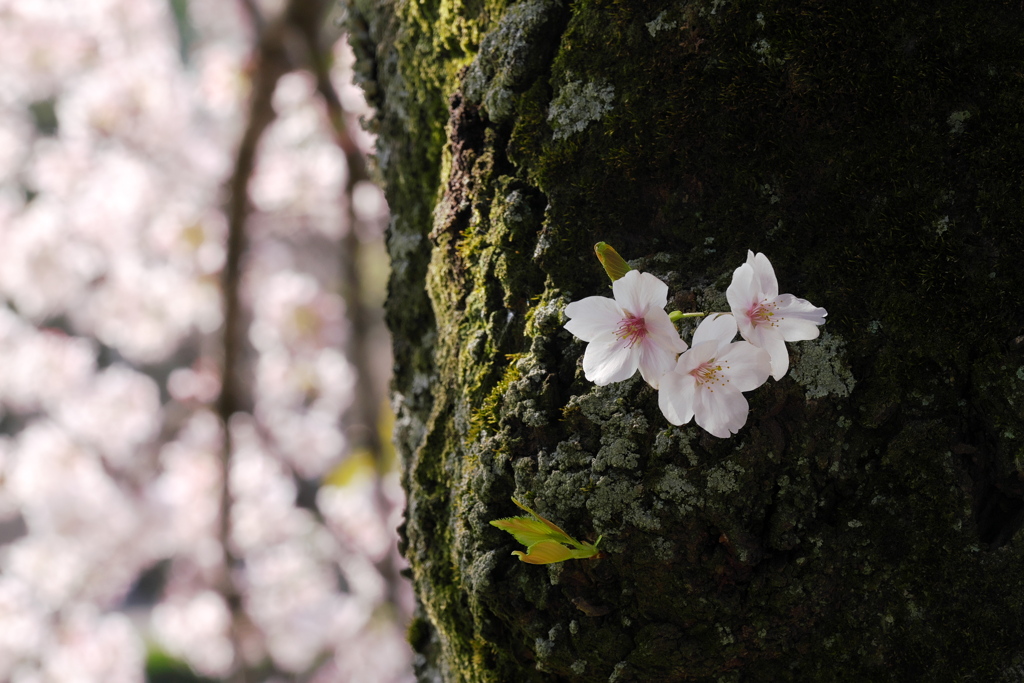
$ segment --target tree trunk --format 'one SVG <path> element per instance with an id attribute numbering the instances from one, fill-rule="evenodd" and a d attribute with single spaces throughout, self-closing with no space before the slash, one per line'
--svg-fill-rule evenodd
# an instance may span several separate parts
<path id="1" fill-rule="evenodd" d="M 1024 674 L 1024 547 L 1018 534 L 1024 512 L 1024 271 L 1019 262 L 1024 249 L 1024 11 L 1018 1 L 910 0 L 843 3 L 758 1 L 356 0 L 348 15 L 364 84 L 378 109 L 379 165 L 394 216 L 388 241 L 393 265 L 388 316 L 395 343 L 394 399 L 408 505 L 403 544 L 422 610 L 411 630 L 421 680 L 470 681 L 1018 681 Z M 585 379 L 580 364 L 585 345 L 562 328 L 566 303 L 611 292 L 591 248 L 597 240 L 611 243 L 631 264 L 669 283 L 669 310 L 728 310 L 724 290 L 750 248 L 771 258 L 783 288 L 829 310 L 821 338 L 793 345 L 790 374 L 751 392 L 748 424 L 732 439 L 714 438 L 693 424 L 673 428 L 658 410 L 657 394 L 639 378 L 599 388 Z M 510 556 L 520 545 L 488 521 L 517 514 L 513 494 L 578 538 L 601 541 L 607 557 L 535 567 Z"/>

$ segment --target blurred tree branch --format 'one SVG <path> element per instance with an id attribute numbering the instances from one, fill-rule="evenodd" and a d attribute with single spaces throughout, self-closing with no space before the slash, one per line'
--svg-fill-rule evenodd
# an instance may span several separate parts
<path id="1" fill-rule="evenodd" d="M 295 68 L 286 46 L 293 28 L 290 23 L 294 7 L 310 4 L 303 0 L 290 0 L 283 13 L 270 24 L 265 24 L 255 4 L 249 0 L 243 0 L 243 5 L 249 12 L 257 32 L 251 79 L 251 92 L 246 126 L 238 148 L 232 174 L 227 185 L 228 193 L 227 206 L 228 232 L 226 256 L 222 279 L 223 310 L 224 314 L 222 385 L 216 408 L 223 424 L 222 475 L 220 510 L 220 538 L 224 560 L 220 590 L 231 610 L 231 638 L 235 654 L 233 680 L 243 682 L 247 680 L 245 663 L 241 661 L 238 627 L 243 615 L 240 591 L 234 580 L 234 571 L 239 562 L 232 548 L 232 539 L 230 474 L 233 445 L 230 425 L 231 417 L 238 412 L 251 410 L 240 380 L 241 358 L 245 338 L 242 320 L 242 309 L 239 297 L 247 239 L 246 224 L 250 211 L 248 188 L 253 174 L 260 139 L 276 117 L 272 102 L 274 92 L 280 78 Z"/>
<path id="2" fill-rule="evenodd" d="M 239 561 L 232 548 L 230 470 L 233 447 L 230 425 L 232 415 L 253 410 L 241 376 L 246 342 L 242 308 L 239 297 L 247 239 L 247 222 L 250 212 L 248 189 L 255 167 L 260 139 L 276 117 L 272 102 L 274 91 L 280 78 L 295 69 L 309 69 L 316 78 L 318 92 L 324 102 L 333 137 L 344 154 L 348 172 L 341 199 L 345 205 L 348 226 L 340 247 L 342 291 L 352 331 L 346 352 L 356 374 L 355 394 L 358 398 L 350 410 L 349 423 L 353 449 L 370 453 L 379 475 L 385 471 L 384 447 L 378 427 L 380 416 L 379 401 L 372 377 L 367 330 L 371 329 L 370 312 L 365 304 L 359 263 L 360 244 L 355 229 L 356 219 L 351 196 L 357 183 L 368 179 L 366 161 L 347 124 L 350 117 L 330 80 L 330 46 L 322 43 L 321 30 L 329 3 L 324 0 L 290 0 L 277 18 L 267 21 L 253 0 L 241 0 L 256 35 L 251 77 L 252 83 L 247 123 L 237 151 L 233 172 L 227 184 L 228 245 L 223 275 L 223 308 L 224 312 L 222 390 L 216 407 L 224 426 L 220 534 L 224 555 L 224 569 L 221 590 L 231 610 L 236 657 L 233 681 L 247 681 L 246 665 L 239 658 L 238 628 L 244 617 L 239 589 L 233 576 Z M 400 579 L 392 552 L 376 564 L 387 585 L 393 603 Z M 384 516 L 388 507 L 377 476 L 376 488 L 377 512 Z"/>
<path id="3" fill-rule="evenodd" d="M 310 2 L 298 25 L 306 47 L 310 66 L 316 79 L 318 92 L 323 100 L 335 141 L 345 156 L 347 174 L 343 192 L 348 227 L 342 239 L 340 254 L 341 286 L 351 329 L 346 352 L 356 374 L 355 401 L 349 412 L 348 430 L 354 450 L 362 450 L 370 455 L 376 467 L 375 498 L 378 516 L 386 516 L 388 504 L 383 494 L 380 477 L 386 472 L 388 465 L 380 428 L 380 404 L 383 397 L 377 396 L 373 375 L 369 332 L 372 328 L 372 314 L 365 300 L 364 277 L 361 268 L 362 245 L 357 233 L 353 197 L 356 184 L 370 179 L 364 155 L 351 133 L 350 124 L 351 115 L 346 110 L 330 78 L 330 58 L 321 41 L 321 22 L 327 3 Z M 388 586 L 390 601 L 395 604 L 401 579 L 395 556 L 390 553 L 375 564 Z"/>

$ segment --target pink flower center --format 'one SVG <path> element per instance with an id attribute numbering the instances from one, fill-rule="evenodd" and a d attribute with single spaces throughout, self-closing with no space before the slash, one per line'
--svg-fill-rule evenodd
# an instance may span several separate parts
<path id="1" fill-rule="evenodd" d="M 722 372 L 723 368 L 721 364 L 717 363 L 717 359 L 711 359 L 690 371 L 689 374 L 695 378 L 698 387 L 704 387 L 706 384 L 709 390 L 714 391 L 714 385 L 719 385 L 724 386 L 729 380 Z"/>
<path id="2" fill-rule="evenodd" d="M 643 341 L 647 335 L 647 329 L 644 317 L 636 317 L 630 316 L 621 320 L 617 329 L 616 334 L 619 338 L 628 342 L 627 346 L 630 348 L 637 343 Z"/>
<path id="3" fill-rule="evenodd" d="M 762 300 L 753 304 L 748 310 L 747 315 L 750 321 L 755 327 L 763 325 L 768 326 L 776 326 L 775 317 L 778 311 L 778 305 L 773 301 Z"/>

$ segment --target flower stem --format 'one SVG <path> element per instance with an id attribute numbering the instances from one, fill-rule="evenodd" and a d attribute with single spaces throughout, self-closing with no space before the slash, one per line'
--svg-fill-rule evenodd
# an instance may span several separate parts
<path id="1" fill-rule="evenodd" d="M 673 311 L 669 313 L 669 317 L 672 322 L 676 322 L 682 319 L 687 318 L 694 318 L 703 317 L 709 314 L 708 313 L 700 312 L 683 313 L 679 311 Z"/>

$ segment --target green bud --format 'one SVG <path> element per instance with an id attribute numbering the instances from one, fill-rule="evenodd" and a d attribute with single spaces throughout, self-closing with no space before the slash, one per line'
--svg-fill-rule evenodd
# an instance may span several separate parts
<path id="1" fill-rule="evenodd" d="M 604 242 L 599 242 L 594 246 L 595 253 L 608 275 L 613 282 L 622 277 L 631 269 L 614 248 Z"/>

